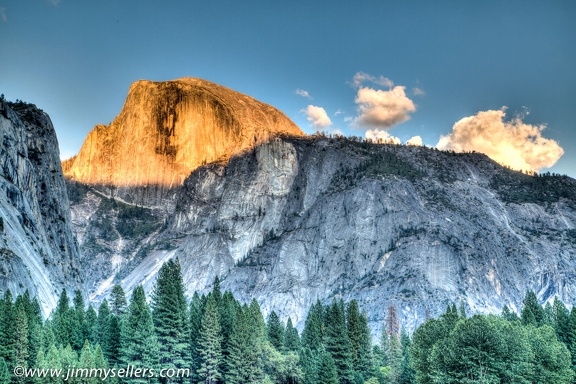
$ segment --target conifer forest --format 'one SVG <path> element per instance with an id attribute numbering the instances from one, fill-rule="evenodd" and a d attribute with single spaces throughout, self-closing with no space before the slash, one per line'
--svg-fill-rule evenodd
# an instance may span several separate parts
<path id="1" fill-rule="evenodd" d="M 15 298 L 8 290 L 0 301 L 0 383 L 218 383 L 349 384 L 515 383 L 576 384 L 576 309 L 569 310 L 558 299 L 541 307 L 534 292 L 527 292 L 519 315 L 505 306 L 500 315 L 466 314 L 464 305 L 450 304 L 441 316 L 427 320 L 410 335 L 400 325 L 395 305 L 384 309 L 386 318 L 380 338 L 376 341 L 371 336 L 367 317 L 356 301 L 324 303 L 317 302 L 310 309 L 300 334 L 290 318 L 280 319 L 274 311 L 264 318 L 257 301 L 241 304 L 230 291 L 222 292 L 217 278 L 211 292 L 205 295 L 194 294 L 190 301 L 186 300 L 179 261 L 167 261 L 160 270 L 156 284 L 148 299 L 142 286 L 137 287 L 128 299 L 120 286 L 115 286 L 109 300 L 103 300 L 97 308 L 87 304 L 79 291 L 70 297 L 66 291 L 62 292 L 57 307 L 48 319 L 42 319 L 39 302 L 26 293 Z M 77 369 L 74 374 L 67 373 L 71 368 Z"/>

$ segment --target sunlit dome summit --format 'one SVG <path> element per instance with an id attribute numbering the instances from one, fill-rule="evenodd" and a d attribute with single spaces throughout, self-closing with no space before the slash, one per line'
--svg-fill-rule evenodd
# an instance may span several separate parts
<path id="1" fill-rule="evenodd" d="M 201 79 L 187 77 L 170 81 L 160 82 L 141 80 L 132 84 L 121 112 L 109 126 L 97 125 L 88 135 L 78 155 L 63 163 L 65 175 L 69 178 L 89 184 L 122 187 L 155 185 L 169 188 L 180 185 L 189 174 L 200 165 L 217 161 L 224 161 L 234 154 L 249 148 L 278 134 L 303 135 L 302 131 L 289 118 L 276 108 L 243 94 L 217 84 Z"/>

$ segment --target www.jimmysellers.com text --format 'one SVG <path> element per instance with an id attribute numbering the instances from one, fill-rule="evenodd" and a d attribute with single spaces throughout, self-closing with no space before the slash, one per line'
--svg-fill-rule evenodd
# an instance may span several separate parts
<path id="1" fill-rule="evenodd" d="M 75 367 L 59 368 L 47 368 L 43 369 L 37 368 L 27 368 L 20 366 L 15 367 L 13 372 L 16 377 L 39 378 L 62 378 L 65 382 L 73 378 L 98 378 L 104 381 L 111 378 L 118 378 L 133 379 L 158 377 L 165 378 L 186 378 L 190 377 L 190 369 L 186 368 L 164 368 L 160 369 L 148 368 L 140 368 L 129 364 L 126 368 L 79 368 Z"/>

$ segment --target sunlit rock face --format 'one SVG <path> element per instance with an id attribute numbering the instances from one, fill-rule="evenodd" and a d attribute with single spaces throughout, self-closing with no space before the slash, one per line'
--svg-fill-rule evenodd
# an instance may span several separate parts
<path id="1" fill-rule="evenodd" d="M 122 111 L 109 126 L 98 125 L 89 134 L 78 155 L 72 160 L 64 163 L 66 176 L 86 184 L 116 187 L 116 192 L 133 201 L 161 195 L 163 191 L 182 184 L 191 171 L 204 164 L 228 159 L 233 154 L 249 148 L 277 134 L 303 135 L 301 130 L 279 110 L 243 94 L 204 80 L 192 78 L 185 78 L 166 82 L 138 81 L 132 85 Z M 139 187 L 135 190 L 126 190 L 126 187 Z"/>
<path id="2" fill-rule="evenodd" d="M 0 291 L 10 290 L 14 296 L 21 294 L 28 290 L 33 297 L 38 297 L 45 316 L 53 309 L 63 288 L 74 289 L 80 288 L 83 277 L 79 267 L 79 248 L 71 229 L 70 207 L 60 163 L 58 144 L 53 126 L 47 114 L 30 104 L 20 103 L 9 103 L 0 101 L 0 136 L 2 143 L 0 150 Z"/>

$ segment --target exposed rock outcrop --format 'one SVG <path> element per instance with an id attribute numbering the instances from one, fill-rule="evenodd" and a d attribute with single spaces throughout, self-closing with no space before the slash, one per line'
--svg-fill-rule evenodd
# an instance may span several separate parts
<path id="1" fill-rule="evenodd" d="M 0 135 L 2 142 L 0 155 L 0 290 L 10 289 L 15 296 L 28 289 L 32 295 L 39 297 L 45 316 L 54 308 L 62 288 L 75 289 L 81 287 L 82 277 L 78 264 L 79 258 L 79 247 L 71 230 L 70 208 L 60 162 L 58 144 L 53 126 L 47 114 L 30 104 L 0 101 Z"/>
<path id="2" fill-rule="evenodd" d="M 102 190 L 121 197 L 125 200 L 153 205 L 171 188 L 181 185 L 190 172 L 203 164 L 226 160 L 235 153 L 251 148 L 277 134 L 302 135 L 302 131 L 279 110 L 245 95 L 227 88 L 201 79 L 185 78 L 167 82 L 138 81 L 132 85 L 122 111 L 109 126 L 98 125 L 90 132 L 77 156 L 65 163 L 65 176 L 86 184 L 109 187 Z"/>
<path id="3" fill-rule="evenodd" d="M 412 328 L 422 321 L 427 311 L 434 315 L 442 312 L 449 303 L 463 301 L 471 312 L 497 312 L 506 304 L 518 311 L 526 289 L 534 289 L 543 301 L 557 296 L 572 305 L 576 288 L 576 181 L 565 176 L 534 177 L 507 170 L 481 154 L 455 154 L 422 147 L 380 145 L 319 137 L 274 139 L 223 163 L 208 164 L 197 169 L 176 192 L 176 206 L 165 218 L 166 224 L 147 236 L 122 240 L 144 244 L 118 264 L 115 274 L 102 276 L 99 280 L 121 282 L 128 291 L 140 283 L 151 290 L 157 270 L 163 261 L 176 257 L 180 260 L 188 293 L 209 289 L 215 276 L 220 275 L 223 288 L 230 289 L 241 299 L 257 298 L 266 312 L 272 310 L 301 322 L 311 304 L 318 299 L 329 303 L 333 298 L 357 299 L 368 314 L 373 331 L 377 333 L 389 303 L 398 304 L 405 326 Z M 97 195 L 89 192 L 79 207 Z M 115 255 L 114 243 L 107 247 L 110 255 Z M 120 208 L 107 211 L 119 217 Z"/>

